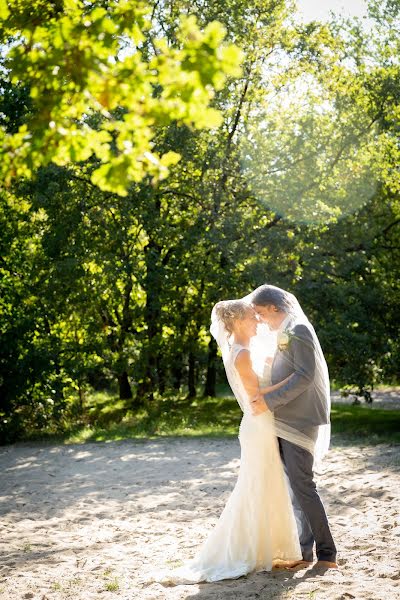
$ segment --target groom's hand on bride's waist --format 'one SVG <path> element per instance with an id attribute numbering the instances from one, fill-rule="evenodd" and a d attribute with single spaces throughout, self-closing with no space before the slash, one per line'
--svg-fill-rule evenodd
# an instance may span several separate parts
<path id="1" fill-rule="evenodd" d="M 252 398 L 251 401 L 251 408 L 253 415 L 258 415 L 268 411 L 269 410 L 261 394 L 258 394 Z"/>

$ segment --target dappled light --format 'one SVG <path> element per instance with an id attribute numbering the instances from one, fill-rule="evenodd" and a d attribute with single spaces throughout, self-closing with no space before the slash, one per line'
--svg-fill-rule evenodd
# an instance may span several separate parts
<path id="1" fill-rule="evenodd" d="M 398 600 L 400 580 L 400 337 L 399 333 L 400 263 L 400 0 L 227 0 L 0 0 L 0 600 Z M 299 569 L 276 565 L 276 560 L 304 559 Z"/>
<path id="2" fill-rule="evenodd" d="M 322 596 L 329 590 L 330 598 L 340 598 L 345 591 L 357 598 L 363 598 L 365 587 L 375 590 L 374 597 L 394 600 L 398 574 L 398 558 L 400 464 L 396 447 L 386 445 L 367 447 L 335 445 L 318 475 L 319 486 L 339 549 L 339 560 L 342 570 L 322 577 L 309 572 L 256 574 L 234 581 L 170 588 L 150 582 L 151 571 L 180 563 L 191 556 L 215 523 L 234 485 L 239 466 L 239 442 L 234 439 L 177 439 L 151 442 L 118 442 L 65 446 L 42 445 L 9 447 L 0 451 L 0 466 L 2 474 L 0 509 L 2 516 L 2 561 L 1 572 L 3 592 L 14 590 L 21 594 L 28 589 L 38 596 L 61 597 L 61 589 L 86 599 L 117 579 L 122 595 L 134 599 L 227 598 L 234 592 L 238 598 L 254 598 L 257 593 L 273 598 L 304 597 L 317 588 Z"/>

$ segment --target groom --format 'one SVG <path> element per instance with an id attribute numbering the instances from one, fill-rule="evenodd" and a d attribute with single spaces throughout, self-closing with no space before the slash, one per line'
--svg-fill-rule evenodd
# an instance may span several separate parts
<path id="1" fill-rule="evenodd" d="M 289 380 L 280 389 L 253 400 L 253 410 L 257 414 L 267 407 L 281 421 L 315 441 L 318 434 L 318 426 L 329 422 L 329 416 L 324 409 L 326 398 L 321 398 L 321 390 L 315 382 L 316 351 L 311 330 L 304 324 L 294 325 L 290 313 L 291 295 L 278 287 L 263 284 L 252 293 L 251 300 L 254 308 L 261 319 L 278 332 L 278 344 L 280 337 L 285 343 L 276 353 L 272 364 L 271 379 L 273 384 L 283 380 L 289 376 Z M 300 541 L 303 558 L 296 566 L 310 566 L 313 561 L 313 547 L 315 542 L 318 561 L 316 565 L 324 568 L 336 568 L 336 548 L 330 530 L 326 514 L 313 479 L 313 455 L 302 447 L 282 438 L 278 438 L 281 457 L 293 492 L 292 499 L 294 510 L 301 524 Z"/>

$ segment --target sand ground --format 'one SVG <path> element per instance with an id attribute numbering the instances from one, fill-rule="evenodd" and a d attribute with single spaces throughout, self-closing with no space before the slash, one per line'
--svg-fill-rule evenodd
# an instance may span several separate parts
<path id="1" fill-rule="evenodd" d="M 30 598 L 37 600 L 59 600 L 68 598 L 76 600 L 107 599 L 174 600 L 192 598 L 196 600 L 266 599 L 351 600 L 394 600 L 400 598 L 400 446 L 383 445 L 372 447 L 342 445 L 336 440 L 318 476 L 319 488 L 325 503 L 339 551 L 340 570 L 318 575 L 311 570 L 292 573 L 286 571 L 250 575 L 239 580 L 189 586 L 164 587 L 158 583 L 149 583 L 149 573 L 154 569 L 177 565 L 181 560 L 191 557 L 217 519 L 235 482 L 239 466 L 239 443 L 237 439 L 171 439 L 142 442 L 129 441 L 78 445 L 17 445 L 0 448 L 0 501 L 1 525 L 0 548 L 0 599 L 7 600 Z"/>

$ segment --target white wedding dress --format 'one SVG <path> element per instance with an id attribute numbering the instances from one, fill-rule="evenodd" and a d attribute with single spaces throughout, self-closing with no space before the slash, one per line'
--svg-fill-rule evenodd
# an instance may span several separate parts
<path id="1" fill-rule="evenodd" d="M 193 559 L 183 566 L 163 575 L 163 582 L 178 584 L 216 581 L 231 578 L 237 578 L 253 571 L 271 571 L 274 562 L 300 560 L 302 557 L 299 542 L 298 532 L 276 438 L 272 412 L 266 412 L 256 416 L 252 414 L 246 392 L 234 364 L 237 355 L 244 347 L 234 344 L 231 349 L 225 366 L 230 384 L 244 414 L 240 425 L 239 436 L 241 451 L 241 463 L 237 482 L 217 523 Z"/>

